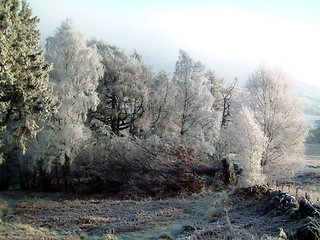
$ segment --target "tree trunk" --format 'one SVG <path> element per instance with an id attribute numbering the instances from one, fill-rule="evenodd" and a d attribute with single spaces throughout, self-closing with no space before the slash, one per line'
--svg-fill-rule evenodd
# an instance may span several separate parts
<path id="1" fill-rule="evenodd" d="M 72 191 L 71 181 L 70 170 L 71 159 L 66 153 L 65 156 L 65 162 L 63 166 L 62 167 L 62 174 L 65 190 L 67 193 L 71 193 Z"/>
<path id="2" fill-rule="evenodd" d="M 223 166 L 224 170 L 225 178 L 225 183 L 230 186 L 234 186 L 236 181 L 234 167 L 232 163 L 230 161 L 228 157 L 226 157 L 222 159 Z"/>

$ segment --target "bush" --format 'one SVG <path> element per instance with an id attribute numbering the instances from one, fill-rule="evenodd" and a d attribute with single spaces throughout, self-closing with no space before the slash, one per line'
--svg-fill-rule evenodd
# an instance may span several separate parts
<path id="1" fill-rule="evenodd" d="M 194 170 L 200 163 L 196 158 L 194 149 L 188 146 L 183 141 L 179 140 L 171 144 L 166 144 L 154 145 L 153 147 L 157 156 L 153 161 L 158 164 L 150 165 L 150 169 L 146 169 L 138 172 L 133 175 L 129 182 L 123 185 L 120 190 L 119 195 L 125 198 L 133 198 L 150 197 L 161 198 L 179 196 L 184 196 L 201 192 L 205 186 L 204 177 L 197 174 Z"/>
<path id="2" fill-rule="evenodd" d="M 100 157 L 94 156 L 82 155 L 82 158 L 75 162 L 74 167 L 74 175 L 78 175 L 80 181 L 76 188 L 80 191 L 106 193 L 116 193 L 123 198 L 142 198 L 149 197 L 160 198 L 177 196 L 200 192 L 205 185 L 204 177 L 197 174 L 195 170 L 200 163 L 196 158 L 194 149 L 181 140 L 166 141 L 157 137 L 153 137 L 145 139 L 135 139 L 128 137 L 111 136 L 110 141 L 111 143 L 106 146 L 105 155 Z M 94 187 L 89 189 L 90 185 Z"/>

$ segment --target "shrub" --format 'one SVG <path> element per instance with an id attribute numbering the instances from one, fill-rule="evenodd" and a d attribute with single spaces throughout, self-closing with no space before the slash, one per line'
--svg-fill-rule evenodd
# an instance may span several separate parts
<path id="1" fill-rule="evenodd" d="M 119 193 L 123 197 L 127 198 L 146 197 L 165 198 L 163 197 L 183 196 L 195 193 L 199 193 L 205 186 L 204 177 L 197 174 L 193 169 L 200 164 L 196 158 L 194 149 L 188 146 L 182 140 L 178 140 L 170 144 L 165 144 L 162 142 L 151 146 L 153 153 L 152 164 L 150 164 L 148 169 L 142 169 L 139 171 L 135 172 L 127 183 L 123 185 Z M 148 153 L 145 157 L 151 157 Z"/>

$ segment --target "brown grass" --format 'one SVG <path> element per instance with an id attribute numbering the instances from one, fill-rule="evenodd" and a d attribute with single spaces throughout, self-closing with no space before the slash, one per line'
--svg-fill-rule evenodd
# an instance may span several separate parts
<path id="1" fill-rule="evenodd" d="M 16 210 L 16 214 L 24 221 L 28 223 L 32 223 L 40 227 L 46 227 L 50 229 L 62 229 L 68 231 L 81 231 L 90 232 L 97 231 L 103 233 L 117 233 L 137 231 L 157 225 L 173 219 L 182 214 L 186 210 L 187 205 L 181 201 L 170 200 L 166 201 L 140 201 L 140 202 L 128 200 L 129 201 L 101 200 L 67 200 L 60 202 L 49 201 L 29 202 L 23 202 L 17 205 Z"/>
<path id="2" fill-rule="evenodd" d="M 47 229 L 39 227 L 35 227 L 28 225 L 30 224 L 10 223 L 2 223 L 4 224 L 0 224 L 0 239 L 8 239 L 6 240 L 13 239 L 22 239 L 26 240 L 41 239 L 45 240 L 50 239 L 59 239 L 55 233 L 50 231 Z"/>
<path id="3" fill-rule="evenodd" d="M 161 236 L 176 239 L 226 239 L 231 238 L 250 239 L 254 236 L 257 240 L 264 236 L 278 237 L 280 226 L 289 235 L 295 232 L 301 225 L 300 221 L 290 220 L 289 215 L 283 215 L 275 216 L 265 212 L 269 200 L 262 195 L 241 189 L 236 189 L 232 191 L 214 192 L 203 194 L 196 194 L 184 199 L 148 200 L 139 201 L 127 200 L 104 199 L 97 196 L 89 196 L 79 199 L 70 199 L 65 196 L 45 195 L 29 195 L 20 199 L 16 207 L 14 217 L 19 223 L 10 223 L 6 222 L 0 223 L 0 239 L 94 239 L 116 239 L 115 236 L 120 239 L 157 239 Z M 14 198 L 14 192 L 6 194 L 9 203 Z M 17 192 L 15 199 L 19 196 Z"/>

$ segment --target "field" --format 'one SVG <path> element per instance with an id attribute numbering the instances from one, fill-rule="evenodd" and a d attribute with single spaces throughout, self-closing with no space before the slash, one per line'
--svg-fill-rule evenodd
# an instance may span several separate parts
<path id="1" fill-rule="evenodd" d="M 48 239 L 109 239 L 115 238 L 122 239 L 199 239 L 211 237 L 224 239 L 228 237 L 257 238 L 264 236 L 278 236 L 280 227 L 294 230 L 300 226 L 296 223 L 288 223 L 285 217 L 281 216 L 274 217 L 264 213 L 266 202 L 262 199 L 239 193 L 225 191 L 191 196 L 186 199 L 153 200 L 133 201 L 129 200 L 125 201 L 98 199 L 65 199 L 61 196 L 24 194 L 11 192 L 1 194 L 6 196 L 7 201 L 17 203 L 14 213 L 6 223 L 2 225 L 0 239 L 18 239 L 25 236 L 29 239 L 41 238 Z M 17 235 L 12 235 L 13 231 Z"/>
<path id="2" fill-rule="evenodd" d="M 238 188 L 218 192 L 210 191 L 181 199 L 177 198 L 162 200 L 145 199 L 141 201 L 106 199 L 100 196 L 80 197 L 69 195 L 12 191 L 0 192 L 0 216 L 1 220 L 0 229 L 0 239 L 127 239 L 227 239 L 231 238 L 240 239 L 277 239 L 282 230 L 288 235 L 293 234 L 301 225 L 300 221 L 289 219 L 287 215 L 277 214 L 273 211 L 266 211 L 266 206 L 270 203 L 258 193 L 251 193 Z M 295 179 L 296 186 L 279 186 L 285 191 L 289 191 L 298 198 L 302 198 L 307 194 L 314 201 L 318 201 L 320 190 L 320 145 L 310 144 L 306 148 L 306 152 L 308 163 L 305 169 L 300 172 Z"/>
<path id="3" fill-rule="evenodd" d="M 306 149 L 305 154 L 307 162 L 305 169 L 298 173 L 295 179 L 297 180 L 297 187 L 299 186 L 300 187 L 302 191 L 308 192 L 313 201 L 315 201 L 319 202 L 320 198 L 320 144 L 306 144 Z"/>

